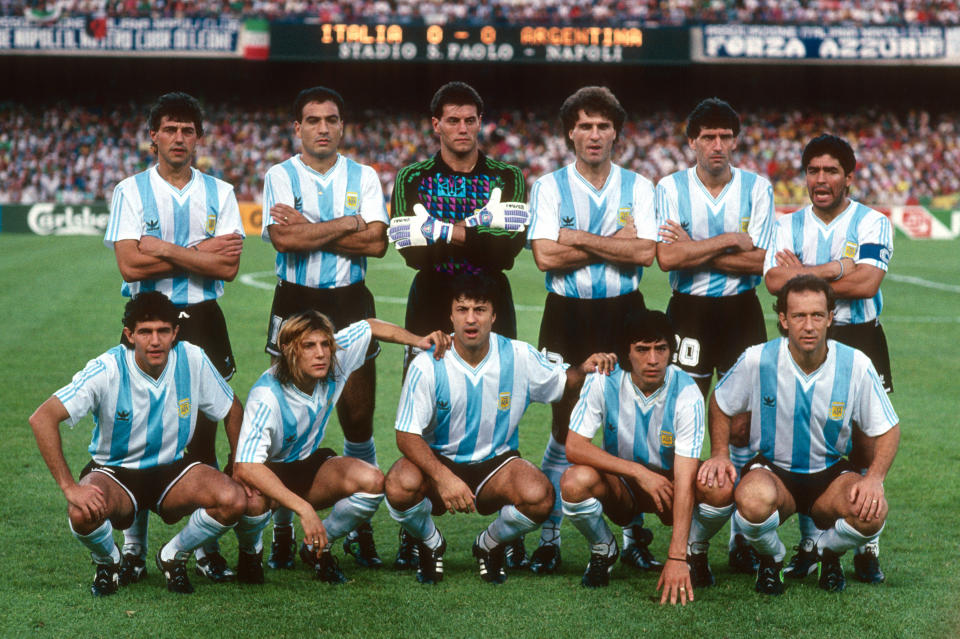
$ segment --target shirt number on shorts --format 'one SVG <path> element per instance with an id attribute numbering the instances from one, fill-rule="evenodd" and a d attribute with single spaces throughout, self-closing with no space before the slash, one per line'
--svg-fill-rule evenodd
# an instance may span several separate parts
<path id="1" fill-rule="evenodd" d="M 683 337 L 677 336 L 677 345 L 676 360 L 680 365 L 692 367 L 698 365 L 701 347 L 698 340 L 690 337 Z"/>

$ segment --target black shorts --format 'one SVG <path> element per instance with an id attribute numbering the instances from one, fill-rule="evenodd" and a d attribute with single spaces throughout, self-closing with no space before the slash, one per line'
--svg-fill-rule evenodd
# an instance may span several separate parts
<path id="1" fill-rule="evenodd" d="M 437 329 L 451 334 L 453 330 L 451 320 L 451 285 L 457 275 L 444 272 L 426 271 L 418 271 L 414 278 L 409 291 L 405 319 L 405 328 L 417 335 L 425 335 Z M 506 276 L 501 272 L 486 273 L 495 284 L 497 299 L 492 300 L 496 317 L 492 330 L 496 333 L 512 339 L 517 337 L 516 317 L 510 284 Z"/>
<path id="2" fill-rule="evenodd" d="M 317 473 L 322 465 L 328 460 L 337 456 L 336 452 L 329 448 L 319 448 L 305 459 L 292 462 L 269 462 L 265 464 L 281 481 L 285 487 L 300 497 L 306 499 Z"/>
<path id="3" fill-rule="evenodd" d="M 577 367 L 591 355 L 598 352 L 616 353 L 621 350 L 623 319 L 629 312 L 645 310 L 644 298 L 638 290 L 621 296 L 599 299 L 583 299 L 567 297 L 548 292 L 540 328 L 538 347 L 560 354 L 565 362 Z"/>
<path id="4" fill-rule="evenodd" d="M 893 392 L 892 374 L 886 336 L 878 319 L 867 323 L 840 325 L 833 324 L 828 330 L 828 337 L 846 345 L 853 347 L 863 352 L 868 356 L 881 379 L 883 387 L 888 394 Z"/>
<path id="5" fill-rule="evenodd" d="M 439 461 L 453 472 L 459 478 L 467 484 L 475 496 L 479 496 L 487 481 L 514 458 L 520 458 L 520 453 L 516 450 L 510 450 L 490 459 L 478 462 L 466 463 L 457 463 L 440 454 L 435 454 Z M 446 511 L 442 503 L 434 505 L 434 514 L 441 514 Z"/>
<path id="6" fill-rule="evenodd" d="M 798 514 L 810 515 L 813 504 L 827 489 L 831 483 L 841 475 L 847 472 L 860 473 L 855 465 L 846 459 L 842 459 L 826 469 L 815 473 L 796 473 L 785 470 L 775 465 L 764 456 L 759 454 L 745 464 L 741 472 L 741 478 L 746 476 L 748 472 L 756 468 L 764 468 L 774 473 L 783 483 L 795 501 Z M 829 527 L 834 522 L 817 522 L 828 524 L 822 527 Z"/>
<path id="7" fill-rule="evenodd" d="M 120 486 L 129 496 L 133 504 L 135 514 L 146 507 L 159 514 L 159 506 L 171 488 L 190 468 L 201 463 L 188 454 L 182 458 L 172 463 L 143 469 L 134 469 L 102 465 L 92 460 L 80 472 L 80 479 L 92 472 L 97 472 L 108 476 Z"/>
<path id="8" fill-rule="evenodd" d="M 265 352 L 275 356 L 280 355 L 277 341 L 282 322 L 297 313 L 309 310 L 315 310 L 324 314 L 332 321 L 335 332 L 344 328 L 355 322 L 376 316 L 374 297 L 362 281 L 345 287 L 322 289 L 306 287 L 280 279 L 275 289 L 268 328 L 268 336 Z M 372 339 L 367 354 L 368 360 L 379 354 L 379 343 Z"/>
<path id="9" fill-rule="evenodd" d="M 621 475 L 616 475 L 627 489 L 633 503 L 633 514 L 646 513 L 656 513 L 665 526 L 672 526 L 673 517 L 672 508 L 665 509 L 662 513 L 658 512 L 654 500 L 632 477 L 628 477 Z M 674 478 L 673 470 L 665 470 L 644 465 L 647 469 L 660 475 L 673 482 Z M 620 523 L 615 521 L 619 525 L 626 525 L 630 522 L 624 522 Z"/>
<path id="10" fill-rule="evenodd" d="M 708 384 L 715 370 L 720 378 L 748 347 L 766 342 L 767 338 L 765 323 L 761 306 L 754 289 L 752 289 L 737 295 L 725 297 L 703 297 L 674 292 L 670 300 L 666 311 L 677 336 L 677 351 L 674 356 L 674 363 L 695 378 L 706 378 Z"/>
<path id="11" fill-rule="evenodd" d="M 235 360 L 232 351 L 224 315 L 216 300 L 210 300 L 180 308 L 178 340 L 189 342 L 203 349 L 214 366 L 225 380 L 229 381 L 236 372 Z M 121 333 L 121 343 L 130 347 L 130 344 Z"/>

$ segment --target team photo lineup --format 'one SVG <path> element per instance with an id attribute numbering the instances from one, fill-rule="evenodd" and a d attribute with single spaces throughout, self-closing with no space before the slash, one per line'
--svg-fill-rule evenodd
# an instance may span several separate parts
<path id="1" fill-rule="evenodd" d="M 435 138 L 422 159 L 397 170 L 388 206 L 379 176 L 364 158 L 341 155 L 351 107 L 334 87 L 312 86 L 290 97 L 293 156 L 262 168 L 262 238 L 247 237 L 233 186 L 195 168 L 205 117 L 199 101 L 183 91 L 158 95 L 145 124 L 155 164 L 115 186 L 103 242 L 114 254 L 125 299 L 119 344 L 90 360 L 71 380 L 49 380 L 52 393 L 28 419 L 41 455 L 67 502 L 68 530 L 96 564 L 90 592 L 99 598 L 136 585 L 156 569 L 172 593 L 192 593 L 191 573 L 204 580 L 270 586 L 271 576 L 305 563 L 321 583 L 347 584 L 352 570 L 408 570 L 411 583 L 444 588 L 445 513 L 479 513 L 484 523 L 467 542 L 481 581 L 501 585 L 521 570 L 547 580 L 562 567 L 564 546 L 586 542 L 590 555 L 580 583 L 590 589 L 607 587 L 614 567 L 655 575 L 658 603 L 687 605 L 720 583 L 707 559 L 711 540 L 730 522 L 715 545 L 725 548 L 731 572 L 751 575 L 757 595 L 780 595 L 804 578 L 831 593 L 886 581 L 879 550 L 889 510 L 884 485 L 900 444 L 899 416 L 891 402 L 893 371 L 883 325 L 881 287 L 893 254 L 893 228 L 887 216 L 851 198 L 858 163 L 846 130 L 826 130 L 801 142 L 806 205 L 778 218 L 770 179 L 736 165 L 742 117 L 721 95 L 690 104 L 682 132 L 696 162 L 655 182 L 617 163 L 617 146 L 628 114 L 610 88 L 586 84 L 566 97 L 555 116 L 574 161 L 526 183 L 523 170 L 480 150 L 485 100 L 467 83 L 452 80 L 424 101 Z M 251 388 L 230 387 L 236 364 L 220 297 L 230 297 L 246 241 L 268 242 L 276 252 L 273 303 L 263 310 L 265 369 Z M 392 422 L 399 459 L 389 467 L 379 465 L 374 434 L 390 428 L 376 418 L 377 364 L 383 342 L 403 345 L 402 387 Z M 397 251 L 413 274 L 402 327 L 378 318 L 374 295 L 364 282 L 388 251 Z M 545 278 L 537 344 L 518 340 L 518 306 L 508 272 L 525 249 Z M 540 456 L 520 456 L 521 419 L 532 402 L 549 405 L 550 428 Z M 59 432 L 93 415 L 90 461 L 79 473 L 69 467 Z M 645 304 L 644 268 L 667 272 L 670 302 L 660 311 Z M 377 549 L 371 519 L 381 507 L 395 524 L 396 547 Z M 151 510 L 178 531 L 158 547 L 147 547 Z M 774 297 L 778 336 L 768 334 L 758 289 Z M 334 410 L 344 438 L 342 451 L 323 444 Z M 800 542 L 791 553 L 777 531 L 798 525 Z M 670 542 L 659 557 L 652 549 L 655 519 Z M 236 538 L 236 558 L 221 553 L 220 537 Z"/>

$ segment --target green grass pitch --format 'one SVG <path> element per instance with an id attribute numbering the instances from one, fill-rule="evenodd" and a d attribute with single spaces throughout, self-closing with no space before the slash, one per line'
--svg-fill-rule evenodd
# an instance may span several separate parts
<path id="1" fill-rule="evenodd" d="M 850 557 L 845 558 L 849 587 L 840 596 L 819 591 L 813 578 L 788 584 L 786 595 L 774 599 L 754 594 L 752 577 L 732 575 L 726 567 L 726 527 L 716 538 L 710 555 L 718 586 L 696 591 L 697 600 L 684 608 L 660 607 L 654 601 L 656 574 L 637 574 L 618 564 L 609 588 L 590 592 L 578 584 L 589 555 L 583 538 L 565 523 L 561 574 L 544 578 L 514 573 L 503 587 L 482 584 L 470 554 L 471 541 L 488 519 L 475 515 L 447 515 L 437 520 L 448 541 L 445 582 L 435 587 L 419 587 L 411 574 L 361 569 L 349 558 L 340 561 L 352 583 L 336 588 L 313 582 L 306 567 L 284 573 L 268 572 L 265 587 L 216 586 L 195 575 L 193 596 L 167 594 L 157 570 L 151 566 L 147 580 L 104 600 L 94 600 L 87 591 L 94 571 L 83 548 L 71 538 L 66 522 L 64 501 L 38 453 L 26 417 L 90 359 L 117 343 L 123 302 L 114 257 L 95 237 L 41 237 L 0 234 L 0 302 L 4 324 L 0 336 L 0 430 L 5 451 L 0 471 L 0 511 L 4 525 L 0 543 L 0 637 L 214 637 L 229 636 L 298 637 L 321 635 L 355 637 L 580 637 L 635 636 L 648 633 L 670 637 L 954 637 L 960 635 L 960 532 L 959 430 L 956 391 L 960 370 L 960 289 L 957 285 L 959 242 L 920 242 L 898 237 L 891 273 L 884 283 L 884 322 L 891 346 L 896 392 L 891 398 L 904 426 L 901 450 L 886 484 L 891 513 L 880 549 L 888 583 L 874 588 L 853 581 Z M 242 400 L 268 361 L 262 350 L 272 291 L 273 250 L 254 236 L 247 240 L 238 281 L 228 284 L 223 303 L 240 372 L 231 383 Z M 376 434 L 380 462 L 385 471 L 397 457 L 392 426 L 400 385 L 400 347 L 386 345 L 379 359 Z M 384 260 L 371 260 L 368 276 L 381 318 L 401 323 L 411 272 L 392 248 Z M 535 342 L 544 294 L 543 278 L 525 251 L 510 275 L 518 310 L 520 338 Z M 549 409 L 533 404 L 521 424 L 521 451 L 538 464 L 549 432 Z M 62 428 L 66 456 L 75 474 L 86 462 L 92 422 L 88 417 L 74 429 Z M 650 307 L 664 308 L 669 294 L 665 275 L 655 268 L 647 270 L 641 288 Z M 382 507 L 373 520 L 381 556 L 391 562 L 398 530 Z M 177 529 L 152 517 L 149 543 L 153 551 Z M 670 532 L 653 521 L 655 554 L 664 557 Z M 799 541 L 794 519 L 780 529 L 788 547 Z M 237 541 L 229 534 L 223 541 L 224 554 L 233 562 Z M 334 426 L 325 443 L 339 450 L 343 440 Z M 536 545 L 536 533 L 527 538 L 528 550 Z"/>

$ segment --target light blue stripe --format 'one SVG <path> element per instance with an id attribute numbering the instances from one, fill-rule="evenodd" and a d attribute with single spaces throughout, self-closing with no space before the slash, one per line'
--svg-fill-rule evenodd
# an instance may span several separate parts
<path id="1" fill-rule="evenodd" d="M 632 214 L 634 207 L 633 193 L 636 180 L 637 174 L 625 168 L 620 167 L 621 188 L 619 206 L 617 213 L 618 217 L 618 230 L 624 226 L 619 223 L 619 209 L 629 208 Z M 634 281 L 632 277 L 620 273 L 619 277 L 620 281 L 619 295 L 631 293 L 635 288 Z M 642 277 L 642 267 L 636 267 L 636 274 L 638 279 Z"/>
<path id="2" fill-rule="evenodd" d="M 810 473 L 811 439 L 811 413 L 812 399 L 816 386 L 812 385 L 806 392 L 798 379 L 795 383 L 792 450 L 790 466 L 791 472 Z"/>
<path id="3" fill-rule="evenodd" d="M 725 231 L 724 224 L 726 212 L 726 202 L 720 206 L 719 210 L 715 213 L 708 207 L 706 212 L 709 237 L 713 237 L 723 234 Z M 725 274 L 714 272 L 710 272 L 708 282 L 708 286 L 706 296 L 711 297 L 717 297 L 722 296 L 725 286 L 727 278 Z"/>
<path id="4" fill-rule="evenodd" d="M 676 439 L 676 429 L 675 420 L 677 399 L 680 391 L 678 376 L 676 370 L 670 371 L 670 378 L 668 382 L 668 393 L 665 402 L 663 417 L 661 423 L 661 432 L 666 431 L 672 435 L 671 440 L 675 445 L 668 447 L 663 445 L 663 437 L 660 438 L 660 443 L 659 453 L 663 470 L 668 470 L 672 469 L 674 465 L 674 458 Z"/>
<path id="5" fill-rule="evenodd" d="M 198 409 L 193 403 L 191 395 L 191 377 L 188 358 L 182 342 L 174 347 L 177 361 L 174 372 L 178 406 L 178 430 L 177 447 L 172 461 L 180 459 L 190 439 L 191 412 Z M 183 415 L 182 407 L 185 401 L 190 410 Z"/>
<path id="6" fill-rule="evenodd" d="M 499 398 L 505 393 L 512 395 L 514 375 L 514 353 L 511 340 L 498 334 L 497 341 L 500 364 L 500 369 L 498 393 L 498 399 L 495 428 L 492 441 L 493 445 L 493 453 L 495 454 L 501 443 L 506 441 L 510 428 L 510 418 L 511 410 L 510 406 L 504 409 L 499 407 Z M 515 429 L 508 443 L 510 450 L 519 448 L 518 437 L 518 430 Z"/>
<path id="7" fill-rule="evenodd" d="M 853 370 L 855 350 L 839 343 L 834 343 L 835 349 L 835 360 L 833 386 L 831 390 L 830 405 L 827 410 L 827 418 L 823 427 L 823 435 L 826 447 L 825 463 L 828 467 L 833 465 L 842 454 L 849 454 L 852 448 L 852 437 L 847 443 L 845 450 L 841 451 L 838 447 L 838 440 L 842 431 L 844 419 L 834 419 L 830 417 L 832 406 L 842 404 L 844 413 L 853 408 L 846 405 L 849 394 L 849 388 Z"/>
<path id="8" fill-rule="evenodd" d="M 559 216 L 560 228 L 564 228 L 563 222 L 564 218 L 573 219 L 573 228 L 579 228 L 578 222 L 573 204 L 573 197 L 569 182 L 569 176 L 566 168 L 554 172 L 554 176 L 560 197 L 559 208 Z M 551 273 L 547 273 L 547 282 L 548 290 L 569 297 L 579 298 L 576 283 L 576 271 L 571 271 L 559 278 L 560 282 L 555 285 L 551 282 L 552 278 Z"/>
<path id="9" fill-rule="evenodd" d="M 777 373 L 780 347 L 782 338 L 766 343 L 762 348 L 759 365 L 761 399 L 760 418 L 761 433 L 759 447 L 759 452 L 772 461 L 774 457 L 776 438 L 777 404 Z"/>
<path id="10" fill-rule="evenodd" d="M 174 244 L 183 247 L 188 243 L 190 228 L 190 203 L 189 199 L 182 206 L 175 199 L 171 198 L 172 202 L 174 227 Z M 172 289 L 171 300 L 174 304 L 185 305 L 189 303 L 189 282 L 186 276 L 171 278 Z"/>
<path id="11" fill-rule="evenodd" d="M 619 423 L 620 418 L 619 413 L 620 406 L 619 399 L 619 392 L 623 377 L 626 373 L 617 366 L 611 374 L 602 379 L 603 387 L 604 409 L 601 415 L 601 427 L 603 435 L 603 442 L 604 450 L 612 455 L 620 456 L 618 437 Z M 613 430 L 609 429 L 607 425 L 614 425 Z"/>
<path id="12" fill-rule="evenodd" d="M 692 202 L 690 194 L 690 187 L 689 172 L 685 170 L 674 173 L 672 177 L 677 193 L 677 217 L 681 225 L 686 229 L 693 230 L 692 213 Z M 693 272 L 681 270 L 675 270 L 669 272 L 669 280 L 672 288 L 682 293 L 688 293 L 692 290 L 693 282 Z"/>
<path id="13" fill-rule="evenodd" d="M 464 429 L 464 435 L 457 449 L 454 460 L 459 463 L 478 461 L 473 459 L 476 449 L 482 417 L 483 393 L 483 378 L 481 377 L 475 385 L 469 379 L 465 379 L 466 399 L 466 411 Z"/>
<path id="14" fill-rule="evenodd" d="M 412 417 L 412 411 L 414 403 L 415 390 L 422 376 L 420 369 L 410 365 L 408 372 L 408 378 L 401 401 L 395 429 L 409 433 Z"/>
<path id="15" fill-rule="evenodd" d="M 654 411 L 653 409 L 648 413 L 643 412 L 638 404 L 635 412 L 633 454 L 634 460 L 640 463 L 650 463 L 650 456 L 647 440 L 650 419 Z"/>
<path id="16" fill-rule="evenodd" d="M 139 464 L 139 468 L 152 468 L 159 464 L 159 455 L 162 449 L 164 430 L 163 418 L 166 405 L 167 388 L 165 387 L 157 398 L 150 392 L 144 452 Z"/>
<path id="17" fill-rule="evenodd" d="M 205 234 L 209 237 L 215 236 L 218 222 L 219 206 L 218 192 L 216 179 L 209 175 L 202 174 L 204 182 L 206 197 L 207 216 L 204 220 L 204 228 Z M 210 278 L 204 278 L 203 291 L 204 289 L 204 300 L 216 299 L 216 294 L 217 280 Z M 207 221 L 212 217 L 213 219 L 213 232 L 209 231 Z"/>
<path id="18" fill-rule="evenodd" d="M 437 404 L 436 411 L 436 427 L 434 431 L 434 438 L 435 448 L 442 449 L 450 442 L 450 416 L 452 409 L 452 405 L 448 378 L 446 368 L 443 360 L 437 361 L 432 359 L 434 370 L 434 380 L 435 396 Z M 442 411 L 441 406 L 446 406 Z"/>
<path id="19" fill-rule="evenodd" d="M 792 214 L 790 218 L 791 222 L 792 242 L 792 249 L 797 258 L 801 261 L 805 263 L 803 257 L 803 230 L 805 218 L 805 212 L 802 210 Z"/>
<path id="20" fill-rule="evenodd" d="M 252 433 L 246 440 L 237 455 L 236 461 L 243 463 L 252 463 L 254 459 L 254 454 L 258 446 L 264 435 L 264 427 L 271 414 L 269 407 L 264 403 L 261 402 L 250 421 Z"/>
<path id="21" fill-rule="evenodd" d="M 586 266 L 590 281 L 591 289 L 591 298 L 596 299 L 606 298 L 606 287 L 605 274 L 608 268 L 605 263 L 593 263 Z M 602 226 L 605 210 L 606 212 L 606 198 L 604 198 L 598 206 L 592 198 L 588 198 L 589 205 L 590 209 L 589 214 L 589 225 L 588 232 L 598 236 L 602 234 Z"/>
<path id="22" fill-rule="evenodd" d="M 306 285 L 306 255 L 299 253 L 278 253 L 278 269 L 281 265 L 280 255 L 284 255 L 283 266 L 285 270 L 290 268 L 289 262 L 291 262 L 294 269 L 294 283 L 301 285 Z M 302 213 L 303 209 L 303 203 L 302 188 L 300 183 L 299 176 L 293 164 L 293 159 L 291 158 L 281 164 L 288 176 L 297 211 Z M 281 276 L 287 280 L 286 272 Z"/>
<path id="23" fill-rule="evenodd" d="M 161 238 L 158 208 L 150 182 L 150 171 L 149 169 L 136 175 L 134 179 L 141 199 L 142 211 L 144 226 L 144 234 L 151 235 L 158 238 Z"/>
<path id="24" fill-rule="evenodd" d="M 357 203 L 352 207 L 347 205 L 345 200 L 345 215 L 358 215 L 357 211 L 361 195 L 362 181 L 362 166 L 347 157 L 347 170 L 346 193 L 355 193 L 357 197 Z M 351 265 L 350 267 L 349 284 L 353 284 L 363 280 L 366 267 L 366 257 L 354 255 L 348 257 Z M 331 286 L 337 283 L 331 282 Z"/>
<path id="25" fill-rule="evenodd" d="M 110 448 L 108 464 L 115 465 L 123 461 L 128 453 L 131 428 L 135 417 L 133 413 L 132 400 L 129 376 L 130 372 L 127 367 L 125 356 L 126 346 L 118 345 L 109 350 L 116 360 L 119 372 L 119 387 L 110 436 Z M 101 435 L 98 422 L 90 448 L 90 454 L 96 453 Z M 118 429 L 118 417 L 121 413 L 126 415 L 126 426 Z"/>

